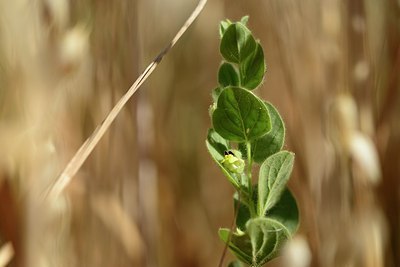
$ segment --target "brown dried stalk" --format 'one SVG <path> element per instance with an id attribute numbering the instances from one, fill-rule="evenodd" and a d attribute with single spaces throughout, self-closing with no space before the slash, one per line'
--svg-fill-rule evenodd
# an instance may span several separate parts
<path id="1" fill-rule="evenodd" d="M 73 177 L 79 170 L 87 158 L 91 153 L 112 123 L 117 116 L 128 101 L 151 74 L 165 56 L 181 37 L 199 15 L 207 2 L 207 0 L 200 0 L 197 6 L 181 28 L 169 44 L 157 56 L 148 66 L 128 90 L 121 98 L 100 125 L 95 130 L 90 137 L 86 140 L 67 165 L 63 171 L 52 184 L 46 192 L 45 198 L 52 197 L 57 197 L 65 188 L 70 182 Z"/>

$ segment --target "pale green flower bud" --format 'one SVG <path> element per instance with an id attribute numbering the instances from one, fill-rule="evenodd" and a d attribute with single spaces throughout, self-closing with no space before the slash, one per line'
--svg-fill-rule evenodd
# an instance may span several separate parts
<path id="1" fill-rule="evenodd" d="M 239 174 L 243 173 L 245 165 L 244 161 L 240 158 L 241 157 L 230 150 L 228 151 L 226 151 L 225 154 L 224 158 L 221 162 L 226 169 L 233 173 L 235 173 Z"/>

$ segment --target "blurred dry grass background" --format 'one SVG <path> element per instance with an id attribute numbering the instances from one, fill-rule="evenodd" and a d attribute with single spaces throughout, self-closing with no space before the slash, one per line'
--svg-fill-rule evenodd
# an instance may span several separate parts
<path id="1" fill-rule="evenodd" d="M 290 184 L 298 200 L 301 213 L 301 225 L 298 235 L 285 251 L 284 256 L 268 266 L 368 266 L 400 266 L 400 104 L 400 1 L 353 0 L 301 0 L 209 1 L 203 13 L 130 102 L 61 197 L 51 202 L 42 201 L 43 190 L 54 180 L 71 157 L 150 61 L 169 41 L 196 5 L 196 1 L 161 0 L 135 1 L 0 0 L 0 266 L 217 266 L 223 247 L 217 236 L 217 228 L 230 225 L 233 216 L 230 186 L 207 154 L 204 141 L 209 126 L 208 107 L 211 102 L 210 91 L 216 84 L 216 74 L 221 59 L 218 52 L 218 22 L 226 17 L 235 20 L 250 14 L 250 27 L 263 44 L 268 70 L 260 94 L 278 107 L 287 125 L 286 148 L 296 153 L 295 169 Z"/>

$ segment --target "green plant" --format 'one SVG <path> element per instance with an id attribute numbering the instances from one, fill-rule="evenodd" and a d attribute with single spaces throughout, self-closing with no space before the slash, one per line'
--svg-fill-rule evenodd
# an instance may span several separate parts
<path id="1" fill-rule="evenodd" d="M 299 215 L 296 201 L 286 185 L 292 171 L 294 160 L 294 153 L 282 150 L 285 134 L 285 128 L 281 117 L 272 104 L 262 100 L 251 91 L 262 83 L 266 69 L 262 47 L 246 26 L 248 17 L 243 17 L 240 22 L 232 22 L 228 20 L 220 22 L 220 34 L 221 38 L 220 51 L 224 59 L 219 69 L 218 76 L 219 86 L 212 91 L 213 103 L 210 110 L 213 128 L 209 129 L 206 145 L 211 156 L 236 190 L 234 197 L 234 202 L 236 221 L 236 229 L 219 229 L 219 235 L 232 252 L 241 262 L 254 267 L 261 266 L 278 255 L 283 244 L 294 234 L 298 227 Z M 259 166 L 259 173 L 258 183 L 253 184 L 252 175 Z M 229 266 L 240 266 L 240 262 L 234 262 Z"/>

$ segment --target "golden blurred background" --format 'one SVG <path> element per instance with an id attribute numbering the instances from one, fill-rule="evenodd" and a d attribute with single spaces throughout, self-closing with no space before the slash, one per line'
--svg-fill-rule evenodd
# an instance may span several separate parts
<path id="1" fill-rule="evenodd" d="M 294 172 L 289 185 L 297 198 L 301 214 L 301 224 L 298 233 L 283 251 L 284 255 L 267 266 L 308 267 L 359 267 L 400 266 L 400 94 L 400 2 L 395 0 L 252 0 L 209 0 L 203 12 L 124 109 L 97 147 L 60 197 L 47 202 L 41 197 L 46 187 L 54 181 L 74 154 L 146 66 L 169 42 L 197 4 L 196 0 L 96 0 L 0 0 L 0 266 L 31 267 L 64 266 L 119 266 L 176 267 L 217 266 L 224 248 L 216 232 L 221 227 L 230 227 L 233 215 L 232 188 L 207 153 L 204 142 L 210 122 L 207 109 L 211 103 L 211 91 L 217 84 L 217 72 L 220 62 L 218 24 L 221 19 L 239 20 L 243 15 L 250 15 L 249 26 L 264 48 L 267 66 L 266 79 L 257 92 L 278 108 L 286 123 L 286 149 L 296 152 Z M 224 267 L 233 258 L 228 255 Z"/>

